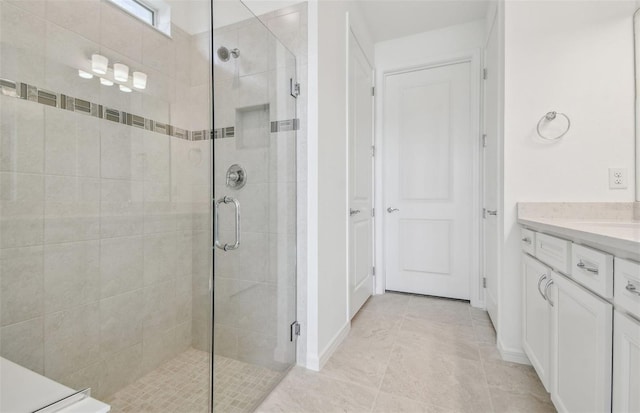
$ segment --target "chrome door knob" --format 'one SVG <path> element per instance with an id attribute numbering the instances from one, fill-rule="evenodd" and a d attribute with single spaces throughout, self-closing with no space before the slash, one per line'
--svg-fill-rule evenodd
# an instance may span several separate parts
<path id="1" fill-rule="evenodd" d="M 399 211 L 399 209 L 397 208 L 388 207 L 387 210 L 388 213 L 391 213 Z"/>
<path id="2" fill-rule="evenodd" d="M 359 209 L 353 210 L 355 209 L 350 209 L 349 211 L 349 215 L 352 216 L 360 213 L 361 211 Z"/>

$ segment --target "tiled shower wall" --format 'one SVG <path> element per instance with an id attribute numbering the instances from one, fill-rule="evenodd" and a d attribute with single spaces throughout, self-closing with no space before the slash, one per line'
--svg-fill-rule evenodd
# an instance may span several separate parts
<path id="1" fill-rule="evenodd" d="M 296 318 L 296 285 L 299 275 L 296 265 L 297 199 L 304 195 L 297 194 L 300 151 L 306 151 L 306 122 L 300 116 L 306 97 L 293 98 L 290 93 L 290 78 L 301 82 L 296 53 L 301 55 L 306 66 L 306 3 L 280 10 L 260 17 L 261 22 L 253 19 L 216 29 L 214 33 L 214 50 L 221 46 L 240 49 L 240 58 L 226 62 L 214 59 L 215 103 L 215 128 L 235 127 L 235 136 L 214 140 L 216 197 L 231 196 L 239 199 L 242 211 L 241 248 L 236 251 L 215 251 L 215 353 L 228 357 L 273 368 L 285 368 L 295 361 L 295 344 L 291 344 L 289 326 Z M 236 162 L 247 170 L 247 185 L 239 191 L 225 187 L 226 169 Z M 226 240 L 233 238 L 233 216 L 222 207 L 220 213 L 220 238 Z M 286 120 L 296 117 L 301 122 L 299 131 L 274 131 L 269 128 L 269 122 Z M 264 27 L 263 23 L 277 35 L 278 40 Z"/>
<path id="2" fill-rule="evenodd" d="M 109 395 L 196 342 L 208 349 L 206 329 L 192 336 L 194 317 L 210 314 L 208 278 L 210 254 L 209 207 L 210 141 L 191 141 L 13 97 L 0 96 L 0 355 L 28 368 L 76 388 L 90 387 L 97 398 Z M 191 36 L 173 25 L 170 39 L 103 0 L 79 0 L 14 1 L 0 0 L 0 76 L 191 130 L 210 129 L 208 51 L 208 34 Z M 126 94 L 113 87 L 100 86 L 98 79 L 80 79 L 76 70 L 88 70 L 90 55 L 96 52 L 149 74 L 147 90 Z M 194 308 L 197 296 L 203 308 Z"/>

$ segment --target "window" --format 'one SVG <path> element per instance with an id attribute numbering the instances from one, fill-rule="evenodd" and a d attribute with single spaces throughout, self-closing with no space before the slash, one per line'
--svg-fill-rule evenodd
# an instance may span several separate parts
<path id="1" fill-rule="evenodd" d="M 156 21 L 156 11 L 150 7 L 139 1 L 135 0 L 110 0 L 114 3 L 129 13 L 143 21 L 155 27 Z"/>

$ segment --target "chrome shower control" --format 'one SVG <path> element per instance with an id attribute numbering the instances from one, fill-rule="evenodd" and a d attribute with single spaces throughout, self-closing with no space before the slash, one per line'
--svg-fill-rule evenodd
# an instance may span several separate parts
<path id="1" fill-rule="evenodd" d="M 226 186 L 233 189 L 241 189 L 246 184 L 247 176 L 246 172 L 243 167 L 237 164 L 232 164 L 228 169 L 226 175 Z"/>

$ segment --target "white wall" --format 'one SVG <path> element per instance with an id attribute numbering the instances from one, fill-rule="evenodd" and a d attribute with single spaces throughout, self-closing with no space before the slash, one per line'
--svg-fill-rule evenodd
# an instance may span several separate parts
<path id="1" fill-rule="evenodd" d="M 384 153 L 384 148 L 382 140 L 384 91 L 384 76 L 385 72 L 432 63 L 432 61 L 446 59 L 458 54 L 480 49 L 482 47 L 485 35 L 485 20 L 476 21 L 382 42 L 375 43 L 376 93 L 376 146 L 378 155 Z M 383 211 L 387 206 L 384 202 L 384 197 L 381 177 L 383 176 L 382 162 L 378 159 L 376 163 L 376 211 Z M 376 268 L 381 269 L 376 273 L 380 274 L 384 272 L 384 250 L 381 242 L 376 242 Z M 383 219 L 376 219 L 376 228 L 377 240 L 383 239 L 384 235 Z M 381 295 L 385 289 L 384 284 L 379 277 L 376 281 L 375 292 Z"/>
<path id="2" fill-rule="evenodd" d="M 634 197 L 634 105 L 632 17 L 636 2 L 555 1 L 551 2 L 505 2 L 505 63 L 504 186 L 504 253 L 501 281 L 501 327 L 498 341 L 503 351 L 521 352 L 520 293 L 520 264 L 518 230 L 516 222 L 516 202 L 528 201 L 633 201 Z M 571 130 L 560 142 L 548 143 L 536 138 L 535 127 L 541 116 L 552 110 L 566 112 L 572 120 Z M 625 190 L 608 190 L 608 167 L 623 167 L 629 170 L 629 188 Z"/>
<path id="3" fill-rule="evenodd" d="M 375 64 L 379 77 L 384 70 L 421 65 L 427 62 L 456 53 L 476 49 L 482 47 L 484 36 L 484 19 L 476 21 L 391 40 L 375 43 Z"/>
<path id="4" fill-rule="evenodd" d="M 367 28 L 361 20 L 357 2 L 318 1 L 309 3 L 309 149 L 309 208 L 308 323 L 307 368 L 319 369 L 343 336 L 349 327 L 347 288 L 347 231 L 348 227 L 347 184 L 347 83 L 347 12 L 354 31 L 365 51 L 373 62 L 373 48 Z M 316 189 L 317 199 L 313 194 Z"/>

